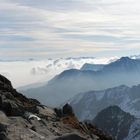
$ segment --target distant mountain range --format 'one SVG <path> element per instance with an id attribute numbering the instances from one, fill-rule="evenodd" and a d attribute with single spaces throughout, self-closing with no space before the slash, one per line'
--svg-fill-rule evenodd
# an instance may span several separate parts
<path id="1" fill-rule="evenodd" d="M 78 139 L 82 140 L 83 139 L 115 140 L 139 140 L 140 138 L 140 84 L 140 59 L 133 59 L 129 57 L 123 57 L 115 61 L 112 61 L 108 64 L 94 64 L 86 63 L 79 69 L 70 69 L 64 71 L 45 84 L 43 83 L 30 85 L 21 89 L 24 90 L 24 94 L 32 98 L 27 98 L 15 90 L 8 79 L 1 75 L 0 76 L 0 109 L 1 107 L 0 115 L 1 121 L 0 125 L 1 129 L 0 138 L 4 136 L 4 138 L 15 138 L 19 139 L 19 135 L 13 126 L 15 126 L 23 132 L 25 136 L 32 136 L 32 139 L 39 139 L 51 138 L 56 139 Z M 34 77 L 35 75 L 47 73 L 46 69 L 52 66 L 50 65 L 44 68 L 40 68 L 40 67 L 31 71 Z M 58 60 L 53 63 L 57 68 L 62 66 Z M 69 69 L 75 67 L 69 63 L 64 65 L 69 66 Z M 66 59 L 70 62 L 71 58 Z M 63 106 L 66 102 L 70 103 Z M 80 61 L 82 60 L 76 59 L 76 61 Z M 46 107 L 42 104 L 48 105 Z M 82 59 L 88 59 L 87 57 Z M 51 107 L 57 107 L 54 109 Z M 78 66 L 80 66 L 78 62 Z"/>
<path id="2" fill-rule="evenodd" d="M 98 114 L 92 122 L 99 128 L 103 130 L 111 135 L 117 140 L 139 140 L 140 138 L 140 120 L 136 118 L 130 114 L 125 112 L 122 110 L 117 106 L 109 106 L 111 107 L 106 108 L 100 112 Z"/>
<path id="3" fill-rule="evenodd" d="M 104 58 L 85 57 L 78 57 L 76 58 L 73 57 L 69 58 L 59 58 L 38 60 L 34 59 L 26 60 L 26 57 L 25 60 L 15 60 L 7 61 L 9 60 L 1 61 L 0 59 L 0 73 L 10 79 L 15 87 L 17 88 L 24 87 L 27 89 L 29 86 L 27 85 L 36 85 L 34 86 L 35 88 L 37 84 L 44 83 L 45 84 L 51 79 L 55 76 L 59 74 L 65 70 L 74 69 L 80 69 L 85 63 L 96 64 L 100 63 L 102 64 L 106 64 L 115 59 L 116 59 L 116 57 Z M 24 78 L 27 77 L 29 78 Z"/>
<path id="4" fill-rule="evenodd" d="M 34 88 L 24 91 L 24 92 L 27 96 L 39 99 L 41 102 L 47 105 L 52 106 L 58 106 L 62 104 L 71 98 L 79 93 L 94 90 L 102 90 L 108 88 L 110 88 L 121 85 L 125 85 L 129 86 L 136 85 L 140 83 L 140 77 L 139 79 L 140 73 L 140 60 L 138 59 L 132 59 L 128 57 L 123 57 L 115 61 L 105 65 L 103 68 L 98 70 L 99 71 L 85 70 L 81 70 L 73 69 L 67 70 L 58 75 L 54 78 L 48 82 L 48 84 L 38 88 Z M 46 97 L 48 98 L 43 98 Z"/>
<path id="5" fill-rule="evenodd" d="M 140 85 L 131 87 L 124 86 L 121 86 L 117 87 L 99 91 L 93 91 L 87 92 L 80 94 L 77 95 L 71 99 L 71 104 L 73 107 L 77 116 L 82 120 L 88 119 L 90 120 L 94 118 L 100 111 L 109 106 L 116 105 L 118 106 L 125 111 L 130 113 L 138 117 L 139 115 L 140 117 Z"/>

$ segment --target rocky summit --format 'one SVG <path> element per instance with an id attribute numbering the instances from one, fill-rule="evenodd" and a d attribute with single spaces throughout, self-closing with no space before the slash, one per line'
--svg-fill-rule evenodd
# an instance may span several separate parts
<path id="1" fill-rule="evenodd" d="M 68 104 L 66 104 L 63 108 L 57 109 L 58 108 L 53 109 L 43 105 L 41 103 L 34 99 L 29 99 L 24 96 L 20 93 L 17 92 L 12 86 L 11 82 L 7 79 L 4 76 L 0 75 L 0 140 L 113 140 L 113 138 L 102 131 L 98 129 L 93 125 L 89 123 L 87 123 L 79 122 L 75 115 L 74 115 L 72 107 Z"/>

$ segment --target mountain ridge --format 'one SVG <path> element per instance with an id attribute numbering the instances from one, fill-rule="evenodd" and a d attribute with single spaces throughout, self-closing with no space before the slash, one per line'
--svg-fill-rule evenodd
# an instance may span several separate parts
<path id="1" fill-rule="evenodd" d="M 111 88 L 105 89 L 107 90 L 91 91 L 87 92 L 80 94 L 80 93 L 74 97 L 69 101 L 70 103 L 73 107 L 78 118 L 82 120 L 88 119 L 92 119 L 93 116 L 94 118 L 96 114 L 103 109 L 107 107 L 112 105 L 116 105 L 118 106 L 125 111 L 130 113 L 135 116 L 140 116 L 139 110 L 140 96 L 139 94 L 140 90 L 140 83 L 139 85 L 130 87 L 123 85 L 117 87 Z M 85 110 L 87 111 L 86 113 L 81 110 Z M 80 109 L 79 107 L 80 105 Z"/>
<path id="2" fill-rule="evenodd" d="M 52 79 L 45 85 L 41 87 L 24 91 L 22 92 L 29 97 L 37 98 L 42 102 L 47 105 L 52 106 L 58 106 L 62 104 L 66 101 L 75 96 L 76 94 L 93 90 L 103 90 L 103 89 L 115 87 L 120 85 L 124 85 L 131 86 L 136 85 L 140 83 L 140 79 L 138 78 L 140 75 L 140 60 L 136 60 L 128 58 L 123 57 L 123 58 L 104 66 L 102 70 L 97 71 L 93 71 L 89 70 L 84 71 L 75 69 L 67 70 L 64 71 L 60 74 L 56 76 Z M 51 99 L 49 99 L 44 101 L 44 99 L 38 96 L 38 92 L 42 97 L 46 96 Z M 52 104 L 52 97 L 56 97 L 55 103 Z"/>
<path id="3" fill-rule="evenodd" d="M 117 106 L 110 106 L 104 109 L 100 112 L 97 115 L 93 120 L 92 123 L 93 123 L 99 128 L 100 128 L 108 133 L 118 140 L 139 140 L 140 138 L 139 132 L 140 124 L 139 119 L 138 119 L 130 114 L 130 113 L 125 112 L 122 110 Z"/>

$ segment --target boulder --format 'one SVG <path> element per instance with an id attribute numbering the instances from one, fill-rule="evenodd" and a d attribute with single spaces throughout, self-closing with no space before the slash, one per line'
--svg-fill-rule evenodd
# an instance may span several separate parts
<path id="1" fill-rule="evenodd" d="M 8 122 L 8 118 L 5 114 L 4 112 L 0 111 L 0 122 L 8 123 L 6 122 Z"/>

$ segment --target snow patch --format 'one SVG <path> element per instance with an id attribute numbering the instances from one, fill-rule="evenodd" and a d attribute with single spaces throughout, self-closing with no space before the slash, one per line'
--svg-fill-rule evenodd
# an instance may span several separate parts
<path id="1" fill-rule="evenodd" d="M 38 120 L 39 121 L 42 119 L 37 116 L 33 114 L 31 114 L 30 116 L 29 114 L 29 119 L 33 119 L 34 118 Z"/>

